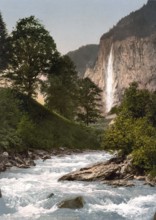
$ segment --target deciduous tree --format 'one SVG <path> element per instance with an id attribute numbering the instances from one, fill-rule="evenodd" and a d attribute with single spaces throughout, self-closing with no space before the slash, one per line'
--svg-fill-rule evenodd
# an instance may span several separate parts
<path id="1" fill-rule="evenodd" d="M 30 16 L 30 17 L 22 19 L 18 21 L 15 29 L 12 33 L 10 38 L 10 42 L 12 47 L 12 55 L 10 61 L 10 65 L 9 72 L 7 76 L 11 81 L 13 87 L 26 94 L 30 97 L 36 94 L 36 90 L 41 75 L 46 74 L 50 69 L 53 57 L 56 51 L 56 46 L 53 39 L 48 32 L 44 27 L 34 16 Z"/>

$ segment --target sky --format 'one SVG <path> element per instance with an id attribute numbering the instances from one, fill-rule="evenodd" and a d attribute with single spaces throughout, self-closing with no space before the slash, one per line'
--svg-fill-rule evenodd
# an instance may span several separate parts
<path id="1" fill-rule="evenodd" d="M 40 20 L 42 24 L 44 24 L 45 28 L 49 31 L 57 45 L 58 50 L 63 54 L 65 54 L 70 51 L 77 49 L 82 46 L 88 44 L 98 44 L 101 36 L 105 33 L 118 22 L 121 18 L 138 9 L 148 2 L 145 0 L 0 0 L 0 10 L 2 15 L 5 22 L 10 33 L 14 26 L 15 27 L 16 23 L 19 19 L 33 15 Z"/>

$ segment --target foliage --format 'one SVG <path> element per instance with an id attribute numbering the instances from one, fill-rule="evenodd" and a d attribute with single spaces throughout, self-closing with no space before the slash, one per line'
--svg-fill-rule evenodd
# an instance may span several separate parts
<path id="1" fill-rule="evenodd" d="M 8 149 L 9 147 L 13 148 L 18 147 L 19 143 L 20 145 L 20 140 L 17 134 L 16 133 L 17 126 L 20 120 L 21 114 L 18 108 L 18 101 L 14 99 L 14 97 L 10 89 L 8 89 L 0 88 L 0 98 L 1 96 L 0 103 L 0 149 Z"/>
<path id="2" fill-rule="evenodd" d="M 38 149 L 41 148 L 46 149 L 57 148 L 62 146 L 72 148 L 81 148 L 79 149 L 88 148 L 95 148 L 99 146 L 99 143 L 96 137 L 96 135 L 92 129 L 88 129 L 66 119 L 48 110 L 43 106 L 36 102 L 36 101 L 25 96 L 22 96 L 23 103 L 21 107 L 21 108 L 25 110 L 24 115 L 25 113 L 28 117 L 28 126 L 30 126 L 31 127 L 34 139 L 33 138 L 32 143 L 33 147 Z M 23 125 L 26 123 L 22 123 Z"/>
<path id="3" fill-rule="evenodd" d="M 122 103 L 116 110 L 118 115 L 116 119 L 114 124 L 112 125 L 105 131 L 103 139 L 102 147 L 107 150 L 117 150 L 124 156 L 129 155 L 127 154 L 132 153 L 133 159 L 133 163 L 136 168 L 140 172 L 144 172 L 153 170 L 156 165 L 156 129 L 155 122 L 156 106 L 155 108 L 156 100 L 156 92 L 153 93 L 146 90 L 139 90 L 137 84 L 133 82 L 125 92 Z"/>
<path id="4" fill-rule="evenodd" d="M 150 94 L 148 90 L 139 90 L 138 88 L 138 84 L 135 82 L 133 82 L 127 90 L 126 88 L 124 95 L 122 103 L 119 109 L 120 109 L 120 112 L 124 112 L 128 114 L 132 117 L 134 118 L 138 118 L 146 116 L 148 108 L 148 107 L 150 100 Z"/>
<path id="5" fill-rule="evenodd" d="M 18 21 L 15 29 L 14 29 L 9 37 L 7 37 L 5 26 L 0 15 L 0 27 L 1 31 L 0 42 L 0 66 L 1 70 L 7 69 L 3 72 L 3 76 L 2 80 L 8 79 L 11 86 L 9 89 L 4 88 L 0 90 L 0 150 L 25 150 L 26 148 L 49 149 L 63 146 L 73 148 L 97 148 L 99 145 L 99 141 L 97 137 L 100 133 L 94 129 L 88 128 L 69 120 L 75 119 L 78 107 L 82 102 L 80 104 L 80 100 L 79 80 L 73 63 L 68 56 L 62 56 L 57 52 L 55 43 L 49 33 L 39 21 L 32 16 Z M 41 84 L 43 93 L 44 91 L 46 106 L 42 106 L 31 97 L 35 97 L 36 91 Z M 3 61 L 4 66 L 1 65 L 2 58 L 6 59 L 6 65 Z M 91 84 L 91 93 L 97 90 L 92 88 L 95 87 Z M 7 43 L 8 49 L 5 45 L 5 38 Z M 4 53 L 8 54 L 7 60 Z M 1 56 L 3 50 L 4 57 Z M 98 100 L 97 96 L 94 100 Z"/>
<path id="6" fill-rule="evenodd" d="M 90 123 L 94 123 L 101 117 L 101 113 L 100 109 L 101 105 L 101 92 L 102 92 L 89 78 L 85 78 L 85 79 L 80 80 L 79 85 L 79 109 L 77 119 L 78 121 L 82 121 L 83 122 L 87 125 Z"/>
<path id="7" fill-rule="evenodd" d="M 73 119 L 76 113 L 76 111 L 78 103 L 77 99 L 78 91 L 78 86 L 77 82 L 78 82 L 77 74 L 75 70 L 75 66 L 74 65 L 68 56 L 61 56 L 57 58 L 57 59 L 53 64 L 51 70 L 50 70 L 48 79 L 44 88 L 45 98 L 45 102 L 47 107 L 52 110 L 66 117 L 66 118 Z"/>
<path id="8" fill-rule="evenodd" d="M 134 144 L 133 141 L 134 141 L 132 137 L 134 135 L 132 134 L 133 128 L 133 120 L 132 118 L 128 118 L 122 115 L 117 118 L 114 124 L 107 129 L 104 134 L 102 146 L 105 150 L 118 150 L 123 155 L 130 153 Z"/>
<path id="9" fill-rule="evenodd" d="M 28 116 L 23 114 L 23 116 L 22 116 L 17 128 L 17 133 L 19 137 L 21 137 L 22 142 L 23 146 L 23 147 L 27 148 L 31 148 L 34 147 L 35 137 L 36 139 L 35 132 L 35 127 L 34 123 L 30 120 Z"/>
<path id="10" fill-rule="evenodd" d="M 94 149 L 99 147 L 99 140 L 97 140 L 97 134 L 94 129 L 86 128 L 67 119 L 59 115 L 48 110 L 43 106 L 31 98 L 20 93 L 16 93 L 10 90 L 2 89 L 0 92 L 1 99 L 0 106 L 0 121 L 1 119 L 0 128 L 0 150 L 4 150 L 20 151 L 24 150 L 28 148 L 45 149 L 49 149 L 61 147 L 61 146 L 71 148 L 80 148 L 78 149 L 90 148 Z"/>
<path id="11" fill-rule="evenodd" d="M 36 94 L 36 89 L 40 80 L 39 80 L 41 75 L 47 73 L 51 65 L 52 59 L 56 51 L 56 46 L 52 38 L 49 33 L 39 21 L 32 16 L 22 19 L 18 21 L 15 29 L 12 33 L 10 39 L 11 51 L 11 55 L 9 63 L 9 68 L 7 76 L 11 81 L 11 85 L 19 91 L 26 94 L 31 97 L 31 96 Z"/>
<path id="12" fill-rule="evenodd" d="M 7 67 L 9 55 L 8 50 L 9 49 L 8 46 L 8 37 L 5 23 L 4 23 L 1 13 L 0 14 L 0 71 L 5 70 Z"/>

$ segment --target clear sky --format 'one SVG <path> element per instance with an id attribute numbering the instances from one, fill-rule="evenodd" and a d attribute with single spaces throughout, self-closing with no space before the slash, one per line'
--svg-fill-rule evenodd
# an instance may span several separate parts
<path id="1" fill-rule="evenodd" d="M 3 16 L 5 22 L 10 32 L 15 25 L 17 20 L 28 16 L 33 15 L 41 21 L 50 32 L 54 39 L 57 45 L 58 50 L 63 54 L 76 49 L 83 45 L 94 43 L 99 43 L 99 40 L 102 34 L 106 32 L 114 25 L 124 16 L 129 14 L 129 13 L 138 9 L 145 4 L 148 0 L 0 0 L 0 10 Z"/>

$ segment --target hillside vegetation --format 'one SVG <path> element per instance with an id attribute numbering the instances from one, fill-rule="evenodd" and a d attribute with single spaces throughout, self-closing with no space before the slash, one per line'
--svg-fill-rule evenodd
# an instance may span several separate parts
<path id="1" fill-rule="evenodd" d="M 104 39 L 108 37 L 113 36 L 113 40 L 122 40 L 126 38 L 131 36 L 142 37 L 146 37 L 155 33 L 156 29 L 155 22 L 156 24 L 156 12 L 155 14 L 156 8 L 156 3 L 154 0 L 153 2 L 149 2 L 140 9 L 136 11 L 131 13 L 127 16 L 123 18 L 118 22 L 116 26 L 115 26 L 107 33 L 102 36 L 102 39 Z"/>
<path id="2" fill-rule="evenodd" d="M 112 125 L 105 131 L 103 139 L 102 148 L 108 150 L 118 151 L 119 155 L 124 158 L 130 154 L 133 159 L 133 164 L 136 170 L 141 174 L 150 173 L 156 177 L 156 92 L 150 92 L 147 90 L 139 90 L 137 83 L 132 83 L 128 89 L 126 89 L 122 102 L 120 106 L 113 109 L 112 108 L 112 112 L 117 112 L 117 117 Z"/>
<path id="3" fill-rule="evenodd" d="M 1 87 L 0 92 L 1 101 L 0 99 L 0 117 L 1 121 L 0 126 L 0 150 L 10 150 L 21 151 L 25 149 L 31 148 L 42 149 L 51 149 L 60 147 L 77 148 L 82 149 L 86 148 L 90 148 L 94 149 L 99 146 L 97 139 L 97 135 L 93 129 L 87 128 L 75 123 L 70 121 L 59 115 L 55 113 L 50 111 L 40 104 L 33 99 L 27 96 L 20 93 L 15 93 L 9 89 L 2 89 Z"/>

